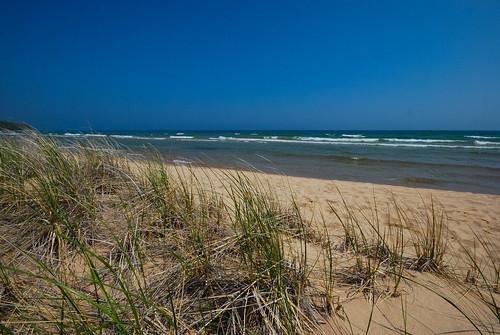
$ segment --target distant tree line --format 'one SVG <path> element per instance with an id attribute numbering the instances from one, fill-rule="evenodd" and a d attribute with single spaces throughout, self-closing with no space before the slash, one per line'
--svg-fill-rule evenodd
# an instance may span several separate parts
<path id="1" fill-rule="evenodd" d="M 25 123 L 14 122 L 10 121 L 0 121 L 0 131 L 3 130 L 19 131 L 28 130 L 32 130 L 33 128 L 29 125 Z"/>

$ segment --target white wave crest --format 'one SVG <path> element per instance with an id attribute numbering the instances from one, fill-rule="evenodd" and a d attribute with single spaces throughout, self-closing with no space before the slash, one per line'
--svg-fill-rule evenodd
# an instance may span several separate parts
<path id="1" fill-rule="evenodd" d="M 111 137 L 121 139 L 127 139 L 146 140 L 164 140 L 168 138 L 164 137 L 155 137 L 143 136 L 125 135 L 108 135 Z"/>
<path id="2" fill-rule="evenodd" d="M 463 141 L 454 140 L 434 139 L 410 139 L 390 138 L 385 138 L 383 139 L 384 141 L 395 142 L 415 143 L 444 143 L 462 142 Z"/>
<path id="3" fill-rule="evenodd" d="M 178 159 L 174 159 L 173 162 L 175 164 L 190 164 L 193 162 L 186 160 Z"/>
<path id="4" fill-rule="evenodd" d="M 483 141 L 479 141 L 477 140 L 475 141 L 474 141 L 476 145 L 500 145 L 500 142 Z"/>
<path id="5" fill-rule="evenodd" d="M 342 134 L 342 137 L 355 138 L 363 138 L 366 136 L 359 134 Z"/>
<path id="6" fill-rule="evenodd" d="M 485 146 L 463 145 L 434 144 L 430 143 L 397 143 L 377 142 L 379 139 L 338 139 L 332 138 L 328 139 L 322 138 L 307 137 L 303 138 L 297 137 L 293 139 L 274 139 L 252 138 L 241 138 L 218 136 L 220 137 L 212 137 L 208 140 L 217 141 L 226 141 L 262 143 L 263 144 L 268 142 L 279 143 L 290 143 L 311 144 L 334 145 L 356 145 L 373 146 L 396 147 L 427 148 L 452 148 L 475 149 L 500 149 L 500 146 Z M 313 140 L 318 139 L 320 140 Z"/>
<path id="7" fill-rule="evenodd" d="M 169 136 L 170 139 L 192 139 L 195 137 L 191 136 L 175 135 Z"/>
<path id="8" fill-rule="evenodd" d="M 377 142 L 380 140 L 377 138 L 335 138 L 315 137 L 295 137 L 293 138 L 299 140 L 303 141 L 332 142 Z"/>
<path id="9" fill-rule="evenodd" d="M 102 134 L 85 134 L 82 136 L 91 137 L 105 137 L 108 135 Z"/>
<path id="10" fill-rule="evenodd" d="M 479 136 L 473 135 L 475 136 L 463 136 L 467 138 L 478 139 L 499 139 L 500 137 L 490 136 Z"/>

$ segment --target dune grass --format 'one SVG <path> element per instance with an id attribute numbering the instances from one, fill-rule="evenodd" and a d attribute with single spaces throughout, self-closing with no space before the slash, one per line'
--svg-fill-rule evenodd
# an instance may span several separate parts
<path id="1" fill-rule="evenodd" d="M 328 322 L 334 334 L 355 333 L 343 308 L 340 297 L 346 288 L 370 298 L 372 309 L 365 331 L 369 333 L 375 307 L 380 298 L 400 299 L 404 318 L 408 319 L 406 303 L 401 295 L 402 287 L 412 281 L 411 273 L 420 271 L 443 274 L 446 270 L 447 239 L 445 214 L 432 203 L 420 216 L 412 217 L 394 200 L 388 225 L 381 222 L 375 201 L 372 214 L 352 209 L 344 199 L 341 208 L 329 205 L 342 230 L 340 238 L 333 236 L 327 227 L 335 223 L 323 221 L 323 229 L 318 229 L 311 220 L 306 220 L 293 197 L 281 201 L 269 184 L 247 173 L 233 172 L 197 174 L 189 168 L 167 167 L 159 155 L 147 160 L 130 160 L 121 149 L 109 143 L 79 142 L 63 143 L 49 137 L 34 133 L 22 138 L 0 140 L 0 332 L 7 334 L 162 334 L 168 333 L 287 334 L 318 334 Z M 466 251 L 475 275 L 474 289 L 480 301 L 498 318 L 498 261 L 486 240 L 477 238 L 487 262 L 477 259 L 472 252 Z M 489 328 L 464 312 L 464 317 L 485 333 Z"/>

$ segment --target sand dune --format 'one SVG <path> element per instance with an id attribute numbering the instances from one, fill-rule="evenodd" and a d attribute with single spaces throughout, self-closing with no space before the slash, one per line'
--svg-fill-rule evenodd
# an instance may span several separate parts
<path id="1" fill-rule="evenodd" d="M 447 266 L 458 278 L 451 279 L 446 275 L 413 272 L 408 275 L 410 279 L 404 283 L 400 296 L 379 298 L 373 306 L 372 322 L 368 334 L 404 333 L 417 334 L 431 334 L 451 332 L 478 333 L 458 310 L 443 298 L 461 302 L 461 309 L 487 324 L 491 323 L 492 331 L 500 331 L 498 322 L 489 318 L 489 311 L 474 302 L 474 298 L 463 298 L 468 295 L 457 281 L 462 284 L 466 274 L 468 264 L 462 248 L 474 249 L 474 233 L 491 242 L 493 251 L 498 255 L 500 251 L 500 196 L 493 195 L 365 183 L 286 176 L 256 172 L 252 173 L 246 172 L 249 177 L 268 183 L 281 199 L 288 199 L 292 195 L 307 219 L 316 224 L 324 221 L 330 233 L 334 236 L 340 236 L 342 232 L 341 226 L 330 209 L 329 203 L 340 208 L 344 201 L 356 212 L 373 215 L 375 202 L 381 224 L 388 224 L 389 212 L 395 201 L 407 212 L 421 214 L 429 208 L 432 202 L 446 213 L 448 229 L 448 247 Z M 366 331 L 372 308 L 372 301 L 365 294 L 353 294 L 352 288 L 339 286 L 337 293 L 348 319 L 339 322 L 339 318 L 334 318 L 322 327 L 323 332 L 335 334 L 339 332 L 339 328 L 344 327 L 348 333 L 362 334 Z M 234 173 L 229 170 L 216 170 L 201 168 L 194 168 L 195 174 L 203 176 L 216 176 L 216 187 L 224 194 L 225 173 Z M 310 252 L 313 259 L 317 254 L 313 245 Z M 403 309 L 407 312 L 407 321 L 403 316 Z"/>

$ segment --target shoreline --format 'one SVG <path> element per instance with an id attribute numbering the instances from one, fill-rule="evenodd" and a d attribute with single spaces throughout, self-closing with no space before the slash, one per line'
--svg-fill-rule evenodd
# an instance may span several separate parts
<path id="1" fill-rule="evenodd" d="M 264 170 L 253 167 L 246 168 L 242 166 L 232 166 L 224 164 L 212 164 L 204 162 L 176 162 L 177 159 L 169 157 L 166 163 L 167 165 L 186 166 L 192 165 L 195 168 L 202 168 L 246 172 L 254 172 L 268 175 L 312 179 L 324 181 L 339 182 L 348 182 L 366 184 L 370 184 L 389 187 L 400 187 L 418 190 L 420 189 L 425 190 L 444 191 L 485 195 L 500 196 L 500 189 L 489 192 L 485 190 L 476 190 L 476 188 L 469 189 L 465 189 L 460 186 L 441 185 L 432 179 L 413 177 L 415 178 L 407 178 L 415 180 L 415 182 L 397 182 L 391 183 L 380 180 L 372 180 L 368 178 L 334 178 L 318 176 L 313 174 L 293 173 L 288 173 L 283 171 L 271 170 Z"/>
<path id="2" fill-rule="evenodd" d="M 264 172 L 203 166 L 192 166 L 194 173 L 202 176 L 223 173 L 243 173 L 254 177 L 258 180 L 268 182 L 276 192 L 284 197 L 288 194 L 292 194 L 300 207 L 311 215 L 317 215 L 319 210 L 324 215 L 329 216 L 328 201 L 339 203 L 342 196 L 349 204 L 362 209 L 367 209 L 371 207 L 374 201 L 387 204 L 393 199 L 412 208 L 423 208 L 431 199 L 443 207 L 447 213 L 451 231 L 457 229 L 458 237 L 463 237 L 465 241 L 470 233 L 469 228 L 476 228 L 494 237 L 500 237 L 500 195 L 429 188 L 382 184 L 357 181 L 335 180 L 270 173 Z M 172 164 L 168 163 L 167 166 L 183 169 L 191 168 L 184 164 Z M 496 238 L 494 242 L 498 247 L 500 253 L 500 240 Z"/>
<path id="3" fill-rule="evenodd" d="M 364 145 L 348 145 L 340 144 L 332 145 L 300 144 L 274 144 L 271 139 L 263 139 L 264 142 L 250 142 L 217 140 L 208 142 L 178 139 L 155 141 L 151 138 L 128 135 L 97 134 L 90 139 L 83 135 L 68 136 L 63 135 L 54 135 L 57 141 L 63 143 L 93 142 L 98 143 L 102 142 L 105 146 L 110 144 L 132 156 L 136 155 L 149 157 L 155 152 L 171 163 L 176 161 L 190 163 L 194 165 L 248 171 L 257 170 L 267 173 L 331 180 L 339 180 L 418 188 L 424 188 L 485 194 L 500 195 L 500 156 L 496 152 L 468 151 L 449 149 L 422 149 L 400 148 L 396 150 L 388 150 L 380 148 L 371 148 Z M 371 139 L 354 137 L 344 139 L 357 141 Z M 436 141 L 433 139 L 423 139 L 420 141 Z M 181 138 L 186 135 L 174 135 Z M 111 136 L 123 136 L 117 138 Z"/>

